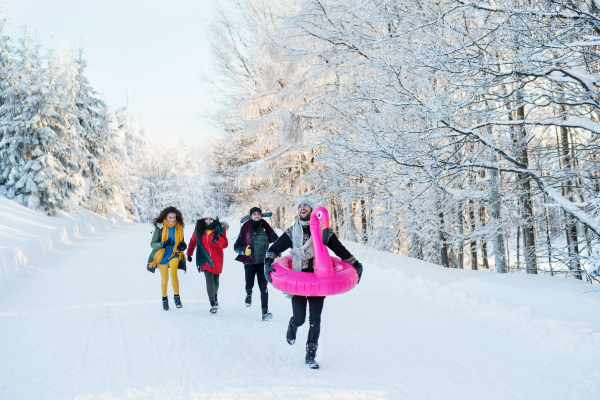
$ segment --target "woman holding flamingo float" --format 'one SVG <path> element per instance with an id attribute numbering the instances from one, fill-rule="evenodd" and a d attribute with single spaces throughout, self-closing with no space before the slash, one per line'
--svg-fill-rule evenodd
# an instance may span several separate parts
<path id="1" fill-rule="evenodd" d="M 309 308 L 309 321 L 310 325 L 306 347 L 306 355 L 305 362 L 313 369 L 320 368 L 315 360 L 320 330 L 321 315 L 324 303 L 325 295 L 342 293 L 354 287 L 360 279 L 363 267 L 341 243 L 335 234 L 329 229 L 327 209 L 320 207 L 310 221 L 315 208 L 313 202 L 307 199 L 303 199 L 298 202 L 298 218 L 293 226 L 286 230 L 267 251 L 265 261 L 265 278 L 278 289 L 294 295 L 291 297 L 293 313 L 289 323 L 286 338 L 290 345 L 295 343 L 297 328 L 305 322 L 307 303 Z M 275 257 L 290 248 L 291 257 L 285 257 L 273 267 Z M 330 248 L 341 260 L 331 260 L 324 245 Z M 290 259 L 291 268 L 282 268 L 283 264 L 287 263 L 286 258 Z M 315 233 L 322 243 L 312 243 Z M 301 273 L 315 273 L 315 276 L 305 276 Z M 319 260 L 315 271 L 315 256 Z M 349 264 L 356 269 L 347 270 Z M 301 281 L 296 286 L 294 280 Z"/>

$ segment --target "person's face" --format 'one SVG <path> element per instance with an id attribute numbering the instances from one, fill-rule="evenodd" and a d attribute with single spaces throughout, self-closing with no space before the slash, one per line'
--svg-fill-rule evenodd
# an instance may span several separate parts
<path id="1" fill-rule="evenodd" d="M 207 218 L 205 218 L 205 224 L 208 225 L 212 224 L 214 221 L 214 219 L 209 217 Z"/>
<path id="2" fill-rule="evenodd" d="M 166 218 L 169 223 L 169 224 L 173 224 L 176 220 L 176 214 L 174 213 L 169 213 Z"/>
<path id="3" fill-rule="evenodd" d="M 257 211 L 254 211 L 251 216 L 251 218 L 255 221 L 260 221 L 261 217 L 261 212 Z"/>
<path id="4" fill-rule="evenodd" d="M 305 204 L 301 204 L 298 209 L 298 213 L 301 220 L 305 221 L 309 219 L 312 212 L 312 211 L 311 207 Z"/>

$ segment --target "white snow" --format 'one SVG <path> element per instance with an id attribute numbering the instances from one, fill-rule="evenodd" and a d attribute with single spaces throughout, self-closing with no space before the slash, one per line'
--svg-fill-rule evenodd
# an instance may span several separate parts
<path id="1" fill-rule="evenodd" d="M 116 222 L 79 210 L 51 219 L 0 197 L 0 257 L 3 266 L 0 287 L 0 399 L 146 399 L 269 398 L 508 399 L 589 399 L 600 398 L 600 323 L 596 315 L 600 305 L 599 287 L 565 278 L 447 269 L 403 256 L 374 251 L 357 244 L 345 243 L 364 265 L 363 281 L 350 293 L 326 298 L 317 360 L 322 369 L 310 370 L 303 364 L 308 322 L 299 329 L 297 343 L 289 347 L 284 338 L 291 311 L 289 300 L 270 286 L 271 322 L 260 321 L 259 294 L 255 285 L 252 308 L 245 308 L 243 266 L 234 261 L 233 243 L 238 227 L 233 223 L 219 295 L 220 309 L 216 315 L 210 315 L 203 276 L 189 263 L 187 274 L 179 273 L 183 309 L 161 310 L 159 275 L 147 273 L 145 265 L 150 249 L 150 225 Z M 186 228 L 186 238 L 191 237 L 192 222 Z M 169 285 L 169 296 L 172 307 L 172 290 Z"/>

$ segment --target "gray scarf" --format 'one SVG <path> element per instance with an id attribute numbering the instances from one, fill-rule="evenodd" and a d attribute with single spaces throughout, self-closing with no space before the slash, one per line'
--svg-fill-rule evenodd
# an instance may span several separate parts
<path id="1" fill-rule="evenodd" d="M 293 227 L 292 236 L 292 241 L 293 247 L 290 251 L 293 257 L 292 260 L 292 269 L 295 271 L 301 271 L 302 269 L 303 260 L 314 258 L 314 248 L 311 236 L 304 244 L 303 241 L 304 236 L 303 227 L 310 224 L 310 220 L 306 221 L 301 221 L 298 217 Z"/>

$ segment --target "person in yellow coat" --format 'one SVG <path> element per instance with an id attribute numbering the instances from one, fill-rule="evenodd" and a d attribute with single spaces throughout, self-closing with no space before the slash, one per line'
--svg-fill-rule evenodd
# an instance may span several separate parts
<path id="1" fill-rule="evenodd" d="M 167 207 L 152 221 L 155 228 L 151 243 L 152 251 L 148 260 L 148 270 L 153 273 L 157 266 L 161 275 L 162 302 L 164 311 L 169 310 L 167 292 L 169 276 L 170 274 L 174 295 L 174 301 L 177 308 L 182 308 L 182 305 L 179 292 L 179 283 L 177 273 L 178 268 L 185 269 L 185 257 L 184 252 L 187 247 L 183 234 L 184 223 L 182 214 L 176 207 Z"/>

